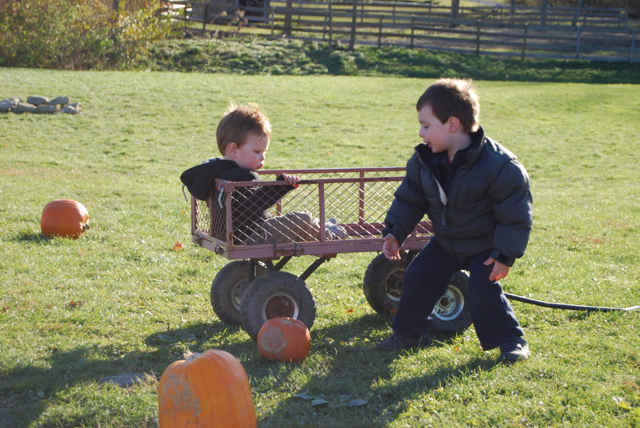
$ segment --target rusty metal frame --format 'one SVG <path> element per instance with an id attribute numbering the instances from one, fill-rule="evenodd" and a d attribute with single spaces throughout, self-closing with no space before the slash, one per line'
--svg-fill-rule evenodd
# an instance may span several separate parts
<path id="1" fill-rule="evenodd" d="M 318 242 L 294 242 L 254 245 L 236 245 L 233 241 L 231 199 L 234 190 L 239 187 L 274 186 L 288 185 L 285 181 L 239 182 L 233 182 L 217 179 L 216 190 L 207 201 L 210 213 L 213 205 L 218 203 L 217 198 L 220 191 L 224 192 L 226 215 L 226 241 L 211 236 L 214 229 L 213 216 L 209 215 L 210 221 L 209 234 L 197 228 L 197 201 L 191 196 L 192 222 L 191 230 L 193 242 L 230 260 L 239 259 L 257 259 L 274 260 L 283 257 L 309 255 L 330 259 L 341 253 L 372 252 L 380 251 L 383 243 L 382 237 L 363 237 L 339 240 L 326 240 L 323 232 Z M 325 225 L 325 185 L 337 183 L 359 183 L 358 191 L 356 195 L 359 199 L 358 208 L 358 223 L 343 224 L 353 230 L 359 230 L 369 235 L 373 232 L 379 233 L 383 223 L 364 223 L 364 203 L 366 196 L 365 183 L 388 181 L 402 182 L 404 176 L 375 176 L 367 177 L 366 173 L 405 172 L 405 167 L 394 167 L 382 168 L 371 168 L 300 169 L 296 170 L 267 170 L 258 172 L 262 175 L 298 174 L 332 174 L 343 173 L 356 174 L 357 177 L 323 178 L 305 179 L 300 180 L 300 186 L 317 185 L 320 223 Z M 405 241 L 401 250 L 421 250 L 431 238 L 432 229 L 430 221 L 422 221 Z M 279 201 L 275 208 L 278 215 L 283 210 Z"/>

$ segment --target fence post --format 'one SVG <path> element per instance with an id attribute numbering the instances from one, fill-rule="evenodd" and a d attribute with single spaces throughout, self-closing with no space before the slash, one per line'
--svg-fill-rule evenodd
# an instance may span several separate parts
<path id="1" fill-rule="evenodd" d="M 541 14 L 540 25 L 544 26 L 545 24 L 546 26 L 546 20 L 548 5 L 548 0 L 544 0 L 542 1 L 541 10 Z"/>
<path id="2" fill-rule="evenodd" d="M 291 36 L 292 16 L 292 0 L 286 0 L 285 22 L 284 23 L 284 35 L 287 36 Z"/>
<path id="3" fill-rule="evenodd" d="M 353 0 L 352 17 L 352 25 L 351 30 L 349 47 L 349 51 L 354 51 L 355 47 L 356 34 L 357 18 L 357 0 Z"/>
<path id="4" fill-rule="evenodd" d="M 580 16 L 580 10 L 582 7 L 583 0 L 578 0 L 578 5 L 577 3 L 576 9 L 572 22 L 572 26 L 576 26 Z"/>
<path id="5" fill-rule="evenodd" d="M 377 46 L 379 48 L 381 47 L 381 43 L 382 31 L 383 24 L 384 14 L 380 14 L 379 29 L 378 39 Z"/>
<path id="6" fill-rule="evenodd" d="M 414 42 L 415 24 L 415 14 L 412 14 L 411 27 L 411 41 L 410 48 L 413 49 L 414 47 Z"/>
<path id="7" fill-rule="evenodd" d="M 361 15 L 360 20 L 361 24 L 364 23 L 364 3 L 366 2 L 362 1 L 361 6 Z"/>
<path id="8" fill-rule="evenodd" d="M 580 47 L 581 29 L 581 25 L 578 25 L 577 27 L 576 38 L 576 53 L 575 55 L 576 59 L 579 59 L 580 53 Z"/>
<path id="9" fill-rule="evenodd" d="M 526 46 L 527 42 L 528 28 L 529 24 L 527 23 L 526 22 L 524 29 L 523 46 L 522 48 L 521 59 L 524 60 L 526 55 Z"/>
<path id="10" fill-rule="evenodd" d="M 514 23 L 515 5 L 515 0 L 511 0 L 510 3 L 510 25 L 513 25 Z"/>
<path id="11" fill-rule="evenodd" d="M 393 12 L 393 25 L 397 24 L 396 23 L 396 2 L 394 2 L 393 5 L 392 14 Z"/>
<path id="12" fill-rule="evenodd" d="M 429 25 L 431 25 L 431 21 L 432 7 L 432 2 L 429 2 L 428 7 L 429 7 L 428 12 L 428 21 Z"/>
<path id="13" fill-rule="evenodd" d="M 636 37 L 636 29 L 634 28 L 632 32 L 632 37 L 630 49 L 630 63 L 633 63 L 634 61 L 634 56 Z"/>
<path id="14" fill-rule="evenodd" d="M 325 39 L 326 32 L 328 21 L 329 21 L 330 9 L 327 9 L 326 13 L 325 11 L 325 20 L 323 26 L 323 30 L 322 41 L 326 40 Z"/>
<path id="15" fill-rule="evenodd" d="M 332 48 L 333 24 L 332 17 L 332 11 L 331 2 L 329 5 L 329 50 L 333 49 Z"/>
<path id="16" fill-rule="evenodd" d="M 480 52 L 480 41 L 481 23 L 481 19 L 478 19 L 477 22 L 477 28 L 476 47 L 476 54 L 477 56 Z"/>
<path id="17" fill-rule="evenodd" d="M 627 5 L 625 12 L 625 29 L 629 28 L 628 27 L 629 10 L 629 8 Z"/>
<path id="18" fill-rule="evenodd" d="M 205 37 L 206 26 L 208 18 L 208 13 L 209 5 L 207 2 L 204 9 L 203 22 L 202 37 Z"/>
<path id="19" fill-rule="evenodd" d="M 275 16 L 275 7 L 272 6 L 271 9 L 271 37 L 274 38 L 274 34 Z"/>

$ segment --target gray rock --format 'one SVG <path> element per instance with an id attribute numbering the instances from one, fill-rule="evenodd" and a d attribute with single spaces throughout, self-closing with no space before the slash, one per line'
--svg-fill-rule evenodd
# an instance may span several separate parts
<path id="1" fill-rule="evenodd" d="M 14 107 L 14 103 L 7 100 L 4 100 L 0 102 L 0 112 L 4 113 L 7 112 L 11 111 Z"/>
<path id="2" fill-rule="evenodd" d="M 37 111 L 37 107 L 34 105 L 29 103 L 19 102 L 14 110 L 15 113 L 34 113 Z"/>
<path id="3" fill-rule="evenodd" d="M 38 96 L 29 96 L 27 99 L 27 103 L 35 105 L 45 104 L 50 100 L 46 97 Z"/>
<path id="4" fill-rule="evenodd" d="M 18 105 L 16 104 L 23 101 L 19 98 L 17 97 L 13 97 L 8 99 L 10 100 L 8 101 L 13 101 L 15 106 L 16 105 Z"/>
<path id="5" fill-rule="evenodd" d="M 62 113 L 73 114 L 78 114 L 79 112 L 80 111 L 76 108 L 68 105 L 61 110 Z"/>
<path id="6" fill-rule="evenodd" d="M 64 105 L 62 106 L 69 104 L 69 97 L 67 96 L 59 96 L 52 100 L 48 101 L 48 104 L 51 105 Z"/>
<path id="7" fill-rule="evenodd" d="M 58 111 L 58 109 L 57 105 L 47 105 L 43 104 L 38 106 L 37 107 L 37 111 L 40 113 L 54 113 Z"/>
<path id="8" fill-rule="evenodd" d="M 70 103 L 68 104 L 69 106 L 77 108 L 79 110 L 81 106 L 81 103 L 79 102 L 73 102 L 75 103 Z"/>

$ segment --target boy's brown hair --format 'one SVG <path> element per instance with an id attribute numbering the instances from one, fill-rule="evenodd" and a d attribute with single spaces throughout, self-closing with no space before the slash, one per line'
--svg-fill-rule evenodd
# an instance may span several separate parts
<path id="1" fill-rule="evenodd" d="M 430 106 L 435 117 L 439 119 L 441 123 L 445 123 L 449 118 L 453 116 L 459 119 L 463 132 L 469 134 L 478 130 L 479 126 L 479 117 L 480 107 L 478 97 L 472 86 L 472 81 L 469 79 L 458 79 L 444 78 L 438 80 L 427 88 L 418 101 L 416 107 L 418 112 L 427 104 Z"/>
<path id="2" fill-rule="evenodd" d="M 229 143 L 235 142 L 239 148 L 243 146 L 250 134 L 265 138 L 268 142 L 271 137 L 271 126 L 267 117 L 259 111 L 258 104 L 250 103 L 246 106 L 237 106 L 232 103 L 218 125 L 216 135 L 218 147 L 222 155 L 226 155 L 226 149 Z"/>

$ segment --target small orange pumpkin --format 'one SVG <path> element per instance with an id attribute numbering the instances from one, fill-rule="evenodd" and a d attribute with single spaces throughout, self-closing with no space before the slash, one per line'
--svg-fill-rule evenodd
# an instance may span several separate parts
<path id="1" fill-rule="evenodd" d="M 259 331 L 257 339 L 258 349 L 262 357 L 269 360 L 297 362 L 306 358 L 309 352 L 311 339 L 309 330 L 304 323 L 296 319 L 284 317 L 277 317 L 269 320 L 263 325 Z"/>
<path id="2" fill-rule="evenodd" d="M 164 428 L 204 427 L 209 428 L 221 427 L 228 428 L 256 428 L 257 422 L 248 378 L 241 363 L 230 353 L 220 350 L 208 350 L 203 353 L 194 353 L 187 355 L 185 360 L 176 361 L 165 370 L 160 379 L 158 395 L 159 411 L 159 427 Z"/>
<path id="3" fill-rule="evenodd" d="M 46 205 L 42 213 L 41 222 L 41 228 L 42 234 L 48 238 L 55 236 L 69 237 L 75 239 L 82 235 L 84 231 L 90 228 L 89 223 L 89 215 L 85 206 L 77 201 L 68 199 L 58 199 L 50 202 Z"/>

